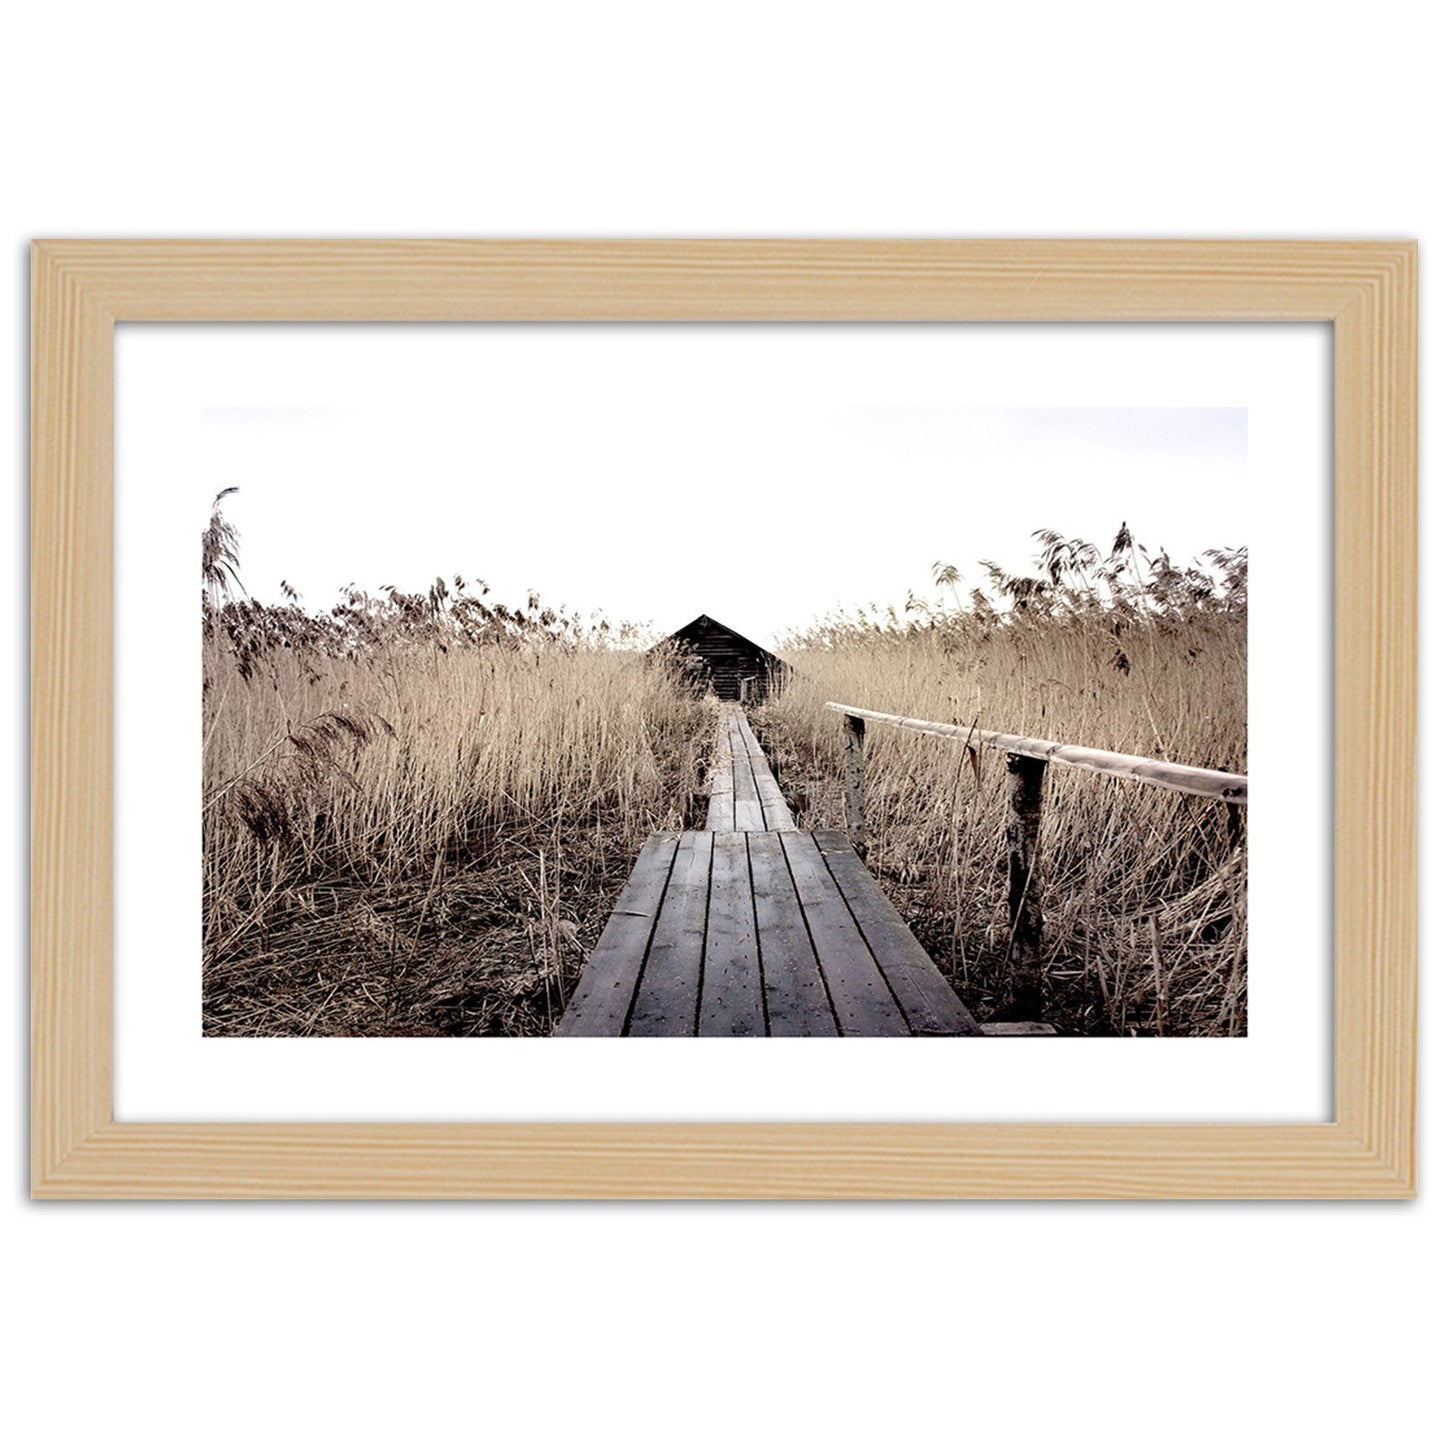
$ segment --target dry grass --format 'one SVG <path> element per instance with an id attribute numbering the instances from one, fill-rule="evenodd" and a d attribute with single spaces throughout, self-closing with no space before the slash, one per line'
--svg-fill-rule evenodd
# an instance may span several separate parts
<path id="1" fill-rule="evenodd" d="M 676 687 L 669 667 L 533 607 L 523 614 L 457 606 L 444 595 L 429 615 L 406 606 L 425 599 L 356 599 L 327 619 L 251 604 L 208 605 L 205 647 L 203 852 L 205 1029 L 211 1034 L 536 1034 L 549 1032 L 647 832 L 689 821 L 714 724 L 708 708 Z"/>
<path id="2" fill-rule="evenodd" d="M 1029 608 L 1003 615 L 984 607 L 926 611 L 907 619 L 841 618 L 797 638 L 785 654 L 796 670 L 784 694 L 760 712 L 757 725 L 786 789 L 808 798 L 807 826 L 841 827 L 842 719 L 822 706 L 830 701 L 1246 773 L 1246 615 L 1240 595 L 1224 600 L 1218 590 L 1202 605 L 1168 604 L 1150 576 L 1122 606 L 1102 606 L 1093 592 L 1044 588 Z M 1218 803 L 1055 766 L 1047 772 L 1040 842 L 1047 1020 L 1069 1034 L 1232 1035 L 1246 1032 L 1246 857 L 1244 837 L 1230 837 L 1228 810 Z M 962 744 L 870 724 L 865 782 L 870 838 L 869 864 L 967 1002 L 985 1019 L 1007 997 L 1004 757 L 984 750 L 976 770 Z"/>

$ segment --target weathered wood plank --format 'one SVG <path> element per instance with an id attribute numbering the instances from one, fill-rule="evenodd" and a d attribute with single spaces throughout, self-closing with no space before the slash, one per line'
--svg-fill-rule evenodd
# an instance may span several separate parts
<path id="1" fill-rule="evenodd" d="M 734 702 L 723 702 L 722 707 L 722 722 L 718 740 L 718 767 L 728 771 L 728 784 L 733 794 L 733 820 L 727 826 L 745 832 L 760 832 L 766 826 L 762 806 L 743 734 L 748 724 L 743 719 L 743 710 Z"/>
<path id="2" fill-rule="evenodd" d="M 818 846 L 874 957 L 915 1035 L 979 1036 L 979 1024 L 948 983 L 841 831 L 828 830 L 815 833 Z"/>
<path id="3" fill-rule="evenodd" d="M 1055 1028 L 1048 1023 L 1035 1021 L 995 1021 L 979 1025 L 984 1036 L 1031 1037 L 1057 1037 Z"/>
<path id="4" fill-rule="evenodd" d="M 766 755 L 743 712 L 739 708 L 736 713 L 736 737 L 748 761 L 762 813 L 763 827 L 769 831 L 790 830 L 796 827 L 795 821 Z"/>
<path id="5" fill-rule="evenodd" d="M 762 804 L 763 819 L 766 830 L 772 832 L 796 830 L 796 823 L 789 805 L 778 789 L 775 796 L 765 797 Z"/>
<path id="6" fill-rule="evenodd" d="M 706 926 L 712 847 L 716 835 L 703 832 L 682 833 L 668 884 L 662 899 L 629 1022 L 628 1033 L 641 1036 L 685 1036 L 695 1034 Z"/>
<path id="7" fill-rule="evenodd" d="M 746 832 L 720 833 L 714 838 L 698 1034 L 702 1036 L 760 1037 L 767 1032 Z"/>
<path id="8" fill-rule="evenodd" d="M 732 769 L 730 761 L 727 766 L 716 766 L 712 778 L 706 826 L 706 831 L 728 831 L 734 828 L 734 798 Z"/>
<path id="9" fill-rule="evenodd" d="M 734 831 L 754 833 L 767 831 L 767 824 L 761 805 L 755 801 L 750 802 L 739 800 L 735 806 L 734 823 Z"/>
<path id="10" fill-rule="evenodd" d="M 734 716 L 729 733 L 731 753 L 735 768 L 735 783 L 740 779 L 745 787 L 756 790 L 752 756 L 747 744 L 748 728 L 740 716 Z"/>
<path id="11" fill-rule="evenodd" d="M 828 701 L 824 706 L 854 719 L 864 719 L 941 737 L 956 738 L 977 746 L 1129 779 L 1154 786 L 1243 805 L 1248 801 L 1248 776 L 1092 748 L 883 713 Z"/>
<path id="12" fill-rule="evenodd" d="M 717 732 L 714 739 L 711 767 L 709 807 L 705 826 L 707 831 L 725 831 L 734 828 L 734 804 L 730 707 L 725 704 L 720 708 Z"/>
<path id="13" fill-rule="evenodd" d="M 735 740 L 735 747 L 733 767 L 733 782 L 735 801 L 734 811 L 735 827 L 741 831 L 764 831 L 766 827 L 757 782 L 752 770 L 751 762 L 741 744 Z"/>
<path id="14" fill-rule="evenodd" d="M 739 709 L 737 715 L 738 732 L 744 748 L 751 757 L 766 759 L 766 755 L 743 711 Z"/>
<path id="15" fill-rule="evenodd" d="M 773 831 L 791 829 L 795 826 L 792 813 L 766 758 L 760 749 L 756 752 L 749 752 L 749 758 L 766 828 Z"/>
<path id="16" fill-rule="evenodd" d="M 555 1032 L 555 1036 L 594 1037 L 617 1036 L 623 1034 L 636 985 L 676 853 L 679 835 L 658 833 L 648 838 L 603 930 Z"/>
<path id="17" fill-rule="evenodd" d="M 776 835 L 782 843 L 842 1035 L 897 1036 L 911 1033 L 811 833 L 783 832 Z"/>
<path id="18" fill-rule="evenodd" d="M 706 830 L 716 832 L 736 830 L 750 832 L 795 828 L 795 821 L 763 751 L 737 703 L 723 703 L 714 755 L 711 788 Z"/>
<path id="19" fill-rule="evenodd" d="M 776 1037 L 837 1036 L 838 1029 L 780 837 L 774 832 L 747 834 L 756 921 L 769 1033 Z"/>

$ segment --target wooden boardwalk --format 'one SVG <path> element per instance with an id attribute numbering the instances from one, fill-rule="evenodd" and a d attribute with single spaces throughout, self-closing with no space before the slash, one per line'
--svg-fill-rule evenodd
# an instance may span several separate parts
<path id="1" fill-rule="evenodd" d="M 794 818 L 761 748 L 738 703 L 724 703 L 721 707 L 721 723 L 715 750 L 706 830 L 710 832 L 794 831 Z"/>
<path id="2" fill-rule="evenodd" d="M 740 708 L 724 707 L 706 831 L 658 833 L 648 839 L 556 1031 L 559 1036 L 839 1036 L 978 1035 L 981 1030 L 868 872 L 841 831 L 799 832 Z"/>

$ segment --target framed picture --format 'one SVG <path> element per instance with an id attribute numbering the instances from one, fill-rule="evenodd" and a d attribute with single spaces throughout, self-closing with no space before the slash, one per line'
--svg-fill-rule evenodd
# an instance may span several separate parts
<path id="1" fill-rule="evenodd" d="M 1414 1194 L 1416 251 L 1410 242 L 935 242 L 41 241 L 33 247 L 33 612 L 32 1189 L 37 1198 L 1389 1198 Z M 427 584 L 372 576 L 419 516 L 424 539 L 489 532 L 489 549 L 585 591 L 575 609 L 450 571 Z M 244 457 L 270 485 L 262 537 L 289 542 L 288 581 L 247 592 Z M 1248 613 L 1244 498 L 1272 490 L 1266 584 Z M 965 565 L 988 511 L 1013 519 L 1035 559 Z M 1084 800 L 1104 788 L 1157 799 L 1113 836 Z M 505 839 L 458 769 L 538 826 Z M 1179 527 L 1188 559 L 1131 528 L 1124 506 Z M 1290 367 L 1303 402 L 1290 427 L 1260 397 Z M 590 872 L 550 820 L 569 810 L 589 821 Z M 190 514 L 207 493 L 198 637 Z M 1102 534 L 1075 537 L 1068 496 L 1084 496 Z M 917 685 L 919 648 L 942 660 L 934 693 Z M 1266 1058 L 1282 1090 L 1254 1093 Z M 205 774 L 182 760 L 200 732 Z M 1245 801 L 1258 806 L 1250 866 Z M 1302 1052 L 1269 1054 L 1292 1028 Z"/>

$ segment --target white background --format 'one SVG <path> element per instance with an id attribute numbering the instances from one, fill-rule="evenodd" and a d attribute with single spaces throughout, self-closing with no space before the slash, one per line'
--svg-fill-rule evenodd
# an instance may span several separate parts
<path id="1" fill-rule="evenodd" d="M 435 1439 L 887 1439 L 1342 1440 L 1426 1438 L 1437 1427 L 1442 1215 L 1431 1147 L 1440 1089 L 1428 1056 L 1441 1008 L 1428 966 L 1437 924 L 1425 889 L 1421 1202 L 1385 1205 L 479 1206 L 33 1205 L 26 1203 L 25 828 L 17 807 L 2 861 L 16 968 L 6 995 L 5 1116 L 13 1125 L 5 1194 L 6 1421 L 23 1440 L 269 1441 Z M 861 235 L 1418 236 L 1424 259 L 1423 393 L 1440 314 L 1430 263 L 1444 235 L 1434 142 L 1444 119 L 1419 5 L 1382 2 L 1363 12 L 1280 5 L 787 6 L 739 4 L 695 13 L 672 5 L 410 6 L 400 13 L 269 2 L 216 11 L 141 2 L 120 8 L 57 3 L 19 13 L 4 31 L 8 344 L 0 354 L 14 503 L 6 509 L 15 703 L 2 716 L 16 799 L 24 797 L 26 239 L 33 235 Z M 1430 495 L 1431 406 L 1424 408 L 1424 554 L 1440 539 Z M 1435 645 L 1439 589 L 1425 576 L 1423 656 Z M 1428 828 L 1421 874 L 1439 871 Z"/>

